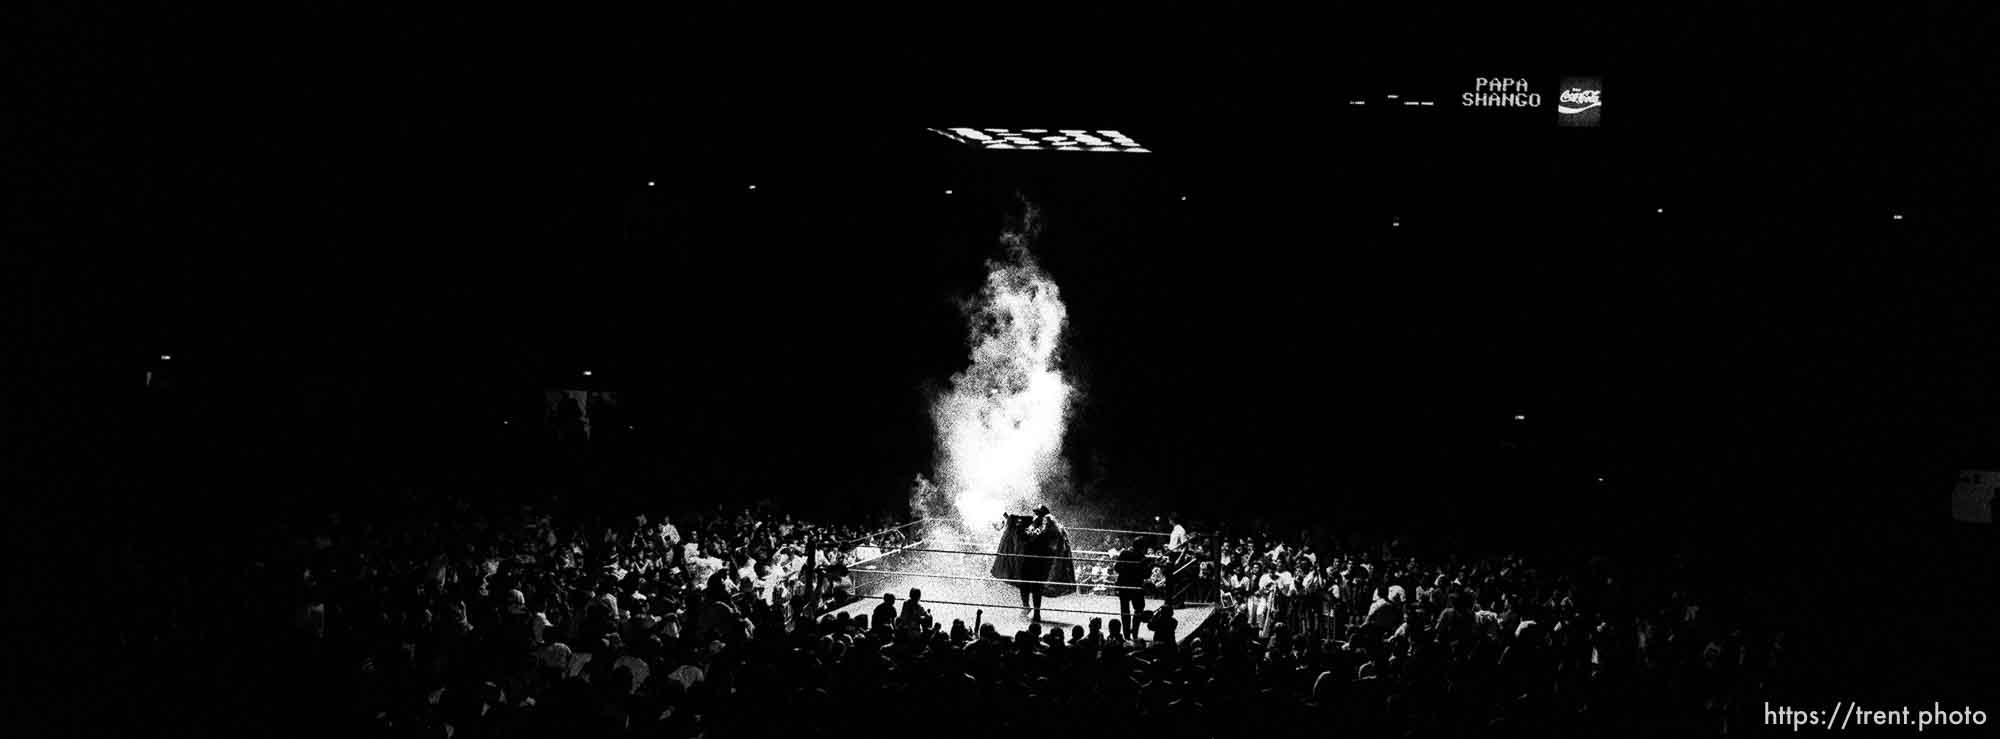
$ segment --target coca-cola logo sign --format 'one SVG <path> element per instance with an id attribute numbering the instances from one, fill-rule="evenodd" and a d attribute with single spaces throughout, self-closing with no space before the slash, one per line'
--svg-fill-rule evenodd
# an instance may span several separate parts
<path id="1" fill-rule="evenodd" d="M 1578 114 L 1601 105 L 1601 91 L 1572 88 L 1560 93 L 1558 111 L 1562 114 Z"/>
<path id="2" fill-rule="evenodd" d="M 1557 101 L 1558 125 L 1566 127 L 1596 127 L 1601 121 L 1603 87 L 1601 78 L 1568 77 L 1563 79 Z"/>

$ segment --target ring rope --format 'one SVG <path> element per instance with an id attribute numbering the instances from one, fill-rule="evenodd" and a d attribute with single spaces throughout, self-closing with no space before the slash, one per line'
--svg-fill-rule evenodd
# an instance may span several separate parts
<path id="1" fill-rule="evenodd" d="M 1007 556 L 1027 558 L 1085 561 L 1095 562 L 1104 561 L 1117 561 L 1112 558 L 1099 558 L 1051 555 L 1013 554 L 1003 554 L 991 552 L 903 547 L 889 552 L 920 552 L 943 553 L 996 557 Z"/>
<path id="2" fill-rule="evenodd" d="M 853 566 L 883 559 L 903 551 L 907 551 L 907 548 L 898 548 L 896 549 L 886 550 L 882 553 L 876 556 L 863 560 L 859 560 L 848 566 L 852 572 Z M 925 542 L 921 540 L 912 546 L 924 544 Z"/>
<path id="3" fill-rule="evenodd" d="M 996 543 L 990 541 L 984 542 L 978 541 L 937 539 L 928 541 L 932 544 L 942 546 L 956 546 L 966 548 L 970 550 L 979 550 L 992 547 Z M 1073 549 L 1073 553 L 1089 555 L 1116 556 L 1121 550 L 1099 550 Z M 980 553 L 976 551 L 969 551 L 966 553 Z"/>
<path id="4" fill-rule="evenodd" d="M 1005 582 L 1018 584 L 1072 586 L 1082 589 L 1087 588 L 1121 589 L 1126 590 L 1144 590 L 1139 586 L 1104 585 L 1093 583 L 1067 583 L 1052 581 L 1021 580 L 1004 578 L 927 573 L 891 570 L 856 568 L 850 567 L 847 572 L 924 577 L 977 581 Z"/>
<path id="5" fill-rule="evenodd" d="M 922 523 L 932 519 L 926 518 L 913 519 L 914 520 L 878 531 L 840 542 L 837 542 L 835 546 L 843 547 L 849 544 L 868 540 L 886 533 Z"/>
<path id="6" fill-rule="evenodd" d="M 1130 530 L 1095 528 L 1061 525 L 1065 531 L 1078 531 L 1125 534 L 1149 536 L 1170 537 L 1172 532 L 1153 532 Z M 963 517 L 949 516 L 941 516 L 926 520 L 944 520 L 969 521 Z"/>
<path id="7" fill-rule="evenodd" d="M 1020 610 L 1020 606 L 1009 606 L 1001 604 L 983 603 L 973 603 L 953 601 L 933 600 L 926 598 L 919 600 L 920 605 L 925 604 L 951 605 L 995 608 L 999 610 Z M 1057 608 L 1050 607 L 1038 610 L 1072 613 L 1078 613 L 1118 617 L 1122 614 L 1115 612 Z M 870 598 L 864 598 L 861 600 L 879 600 L 883 594 L 878 594 Z"/>

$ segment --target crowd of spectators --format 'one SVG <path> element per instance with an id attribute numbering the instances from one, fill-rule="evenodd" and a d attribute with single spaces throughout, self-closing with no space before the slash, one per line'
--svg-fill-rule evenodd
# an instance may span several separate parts
<path id="1" fill-rule="evenodd" d="M 1316 551 L 1310 542 L 1269 536 L 1146 543 L 1161 559 L 1157 575 L 1177 561 L 1203 564 L 1194 580 L 1217 586 L 1218 615 L 1199 630 L 1158 605 L 1132 628 L 1113 618 L 1074 628 L 998 633 L 990 623 L 935 622 L 918 598 L 877 605 L 870 617 L 821 616 L 852 599 L 842 567 L 906 542 L 885 517 L 823 526 L 757 510 L 654 513 L 586 524 L 529 508 L 488 515 L 462 506 L 454 517 L 420 516 L 400 523 L 331 519 L 272 561 L 295 584 L 289 658 L 322 676 L 307 686 L 333 732 L 348 736 L 509 737 L 847 736 L 888 730 L 952 736 L 1087 735 L 1219 736 L 1391 735 L 1400 736 L 1716 735 L 1745 732 L 1755 721 L 1756 696 L 1767 696 L 1788 665 L 1783 632 L 1759 632 L 1721 620 L 1690 592 L 1646 587 L 1603 563 L 1548 570 L 1514 557 L 1426 563 L 1381 552 Z"/>

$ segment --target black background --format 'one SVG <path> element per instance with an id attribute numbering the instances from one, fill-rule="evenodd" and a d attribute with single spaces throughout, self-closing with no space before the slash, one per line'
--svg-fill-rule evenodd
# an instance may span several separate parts
<path id="1" fill-rule="evenodd" d="M 965 363 L 956 300 L 975 288 L 1018 193 L 1041 206 L 1047 232 L 1035 249 L 1063 290 L 1073 320 L 1069 360 L 1087 389 L 1069 452 L 1106 489 L 1216 513 L 1245 499 L 1273 519 L 1294 511 L 1392 530 L 1435 528 L 1514 545 L 1704 551 L 1758 582 L 1815 576 L 1802 606 L 1864 623 L 1834 638 L 1929 639 L 1918 626 L 1856 614 L 1972 586 L 1927 578 L 1956 560 L 1946 501 L 1955 470 L 1996 463 L 1994 260 L 1988 179 L 1994 163 L 1980 10 L 1923 4 L 1862 14 L 1599 12 L 1227 14 L 1176 5 L 992 17 L 767 17 L 724 5 L 612 16 L 484 9 L 474 13 L 282 2 L 243 10 L 41 8 L 8 66 L 26 92 L 11 114 L 9 276 L 27 301 L 7 356 L 23 364 L 19 460 L 47 490 L 14 537 L 58 561 L 100 561 L 95 536 L 143 542 L 169 561 L 300 510 L 369 503 L 397 483 L 494 490 L 542 456 L 523 436 L 539 388 L 578 381 L 628 392 L 639 414 L 605 487 L 636 495 L 788 499 L 800 506 L 894 506 L 932 454 L 924 393 Z M 1351 96 L 1514 74 L 1605 76 L 1605 126 L 1581 131 L 1453 112 L 1428 119 L 1343 105 Z M 1150 156 L 979 153 L 923 131 L 950 125 L 1120 128 L 1158 151 Z M 173 393 L 145 392 L 147 369 L 178 383 Z M 131 562 L 99 562 L 101 577 L 124 578 Z M 1966 603 L 1923 600 L 1932 616 Z"/>

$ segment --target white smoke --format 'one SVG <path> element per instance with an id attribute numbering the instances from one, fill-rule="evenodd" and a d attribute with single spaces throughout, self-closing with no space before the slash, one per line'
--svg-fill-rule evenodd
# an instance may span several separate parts
<path id="1" fill-rule="evenodd" d="M 969 322 L 970 366 L 951 378 L 951 387 L 936 398 L 931 408 L 938 447 L 937 483 L 918 477 L 911 504 L 921 516 L 957 515 L 965 525 L 958 530 L 973 537 L 988 533 L 1004 512 L 1025 512 L 1032 504 L 1066 492 L 1069 468 L 1060 451 L 1075 391 L 1059 366 L 1059 351 L 1068 316 L 1056 284 L 1041 270 L 1027 247 L 1038 232 L 1037 211 L 1029 205 L 1024 220 L 1004 233 L 1005 258 L 988 262 L 988 274 L 981 293 L 963 306 Z"/>

